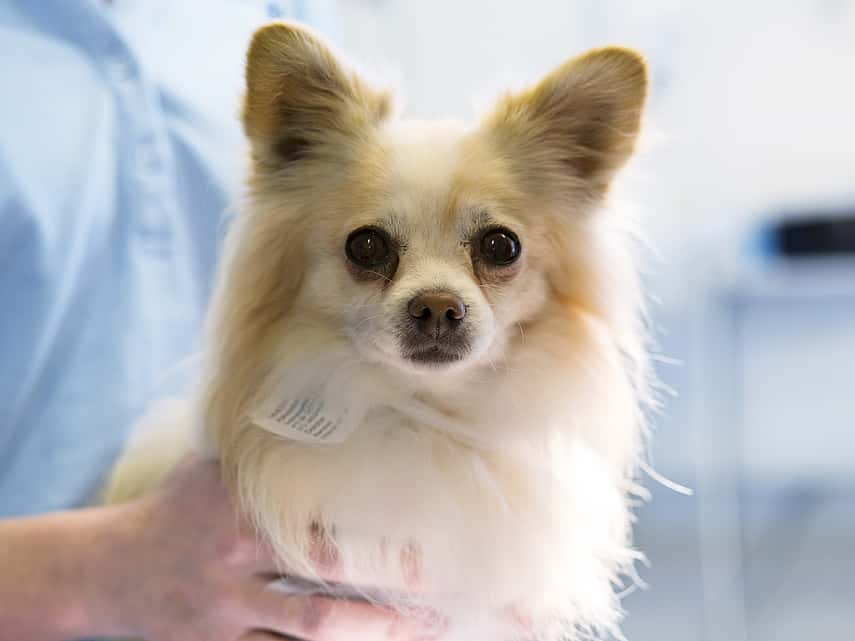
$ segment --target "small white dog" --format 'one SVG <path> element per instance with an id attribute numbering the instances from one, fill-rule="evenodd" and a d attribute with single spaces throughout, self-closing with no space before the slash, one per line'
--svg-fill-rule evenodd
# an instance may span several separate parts
<path id="1" fill-rule="evenodd" d="M 256 33 L 249 51 L 243 121 L 253 151 L 249 201 L 234 224 L 212 314 L 205 380 L 189 412 L 171 412 L 147 438 L 132 443 L 116 471 L 109 494 L 113 502 L 137 494 L 157 481 L 191 444 L 194 425 L 203 425 L 205 448 L 220 460 L 226 482 L 292 573 L 315 577 L 310 551 L 319 533 L 334 552 L 344 578 L 380 575 L 387 591 L 371 594 L 398 607 L 430 606 L 449 618 L 451 638 L 469 641 L 505 638 L 582 639 L 617 630 L 619 581 L 638 556 L 631 548 L 629 500 L 641 446 L 648 379 L 639 283 L 622 226 L 605 205 L 611 179 L 634 151 L 647 89 L 646 68 L 640 56 L 623 48 L 603 48 L 572 59 L 525 92 L 505 96 L 475 127 L 410 122 L 393 118 L 389 96 L 374 89 L 335 58 L 319 38 L 301 26 L 275 22 Z"/>

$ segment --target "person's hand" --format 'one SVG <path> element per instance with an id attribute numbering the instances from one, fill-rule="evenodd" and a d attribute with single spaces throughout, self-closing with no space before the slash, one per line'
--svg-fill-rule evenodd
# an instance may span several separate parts
<path id="1" fill-rule="evenodd" d="M 163 486 L 140 499 L 116 508 L 115 528 L 103 536 L 87 584 L 93 587 L 89 598 L 93 607 L 105 609 L 110 633 L 156 641 L 262 641 L 294 636 L 309 641 L 407 641 L 437 637 L 436 621 L 412 619 L 368 603 L 317 596 L 288 595 L 267 586 L 278 572 L 275 559 L 238 517 L 219 478 L 218 468 L 214 463 L 194 460 L 183 463 Z"/>

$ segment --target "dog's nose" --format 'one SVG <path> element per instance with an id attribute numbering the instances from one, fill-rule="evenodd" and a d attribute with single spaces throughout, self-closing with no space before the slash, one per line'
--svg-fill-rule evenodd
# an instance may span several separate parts
<path id="1" fill-rule="evenodd" d="M 457 328 L 466 315 L 466 306 L 460 298 L 452 293 L 440 291 L 423 293 L 416 296 L 411 300 L 408 306 L 409 313 L 421 333 L 429 337 L 437 338 Z"/>

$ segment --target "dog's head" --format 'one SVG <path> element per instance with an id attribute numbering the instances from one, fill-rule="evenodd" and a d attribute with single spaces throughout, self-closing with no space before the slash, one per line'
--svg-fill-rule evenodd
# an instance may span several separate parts
<path id="1" fill-rule="evenodd" d="M 538 314 L 549 294 L 551 272 L 555 272 L 572 217 L 584 218 L 633 149 L 646 90 L 645 66 L 635 53 L 615 48 L 597 50 L 568 62 L 527 92 L 504 97 L 477 129 L 466 130 L 454 125 L 398 122 L 391 117 L 389 99 L 344 67 L 312 33 L 290 24 L 273 24 L 256 33 L 248 58 L 244 125 L 253 148 L 253 194 L 265 219 L 265 247 L 281 262 L 265 278 L 279 299 L 264 301 L 285 314 L 297 310 L 330 324 L 347 336 L 364 359 L 415 372 L 465 368 L 495 357 L 521 324 Z"/>
<path id="2" fill-rule="evenodd" d="M 501 360 L 509 344 L 558 297 L 590 310 L 611 294 L 597 283 L 597 268 L 589 263 L 599 241 L 590 234 L 590 221 L 614 174 L 630 156 L 638 133 L 646 90 L 646 66 L 637 54 L 621 48 L 597 49 L 567 62 L 526 92 L 505 95 L 476 127 L 400 120 L 393 116 L 389 97 L 342 64 L 312 32 L 294 24 L 274 23 L 257 32 L 249 49 L 243 119 L 252 154 L 249 205 L 237 222 L 232 251 L 221 285 L 214 349 L 220 380 L 215 399 L 234 421 L 261 378 L 276 367 L 283 342 L 300 322 L 347 340 L 362 361 L 430 380 Z"/>

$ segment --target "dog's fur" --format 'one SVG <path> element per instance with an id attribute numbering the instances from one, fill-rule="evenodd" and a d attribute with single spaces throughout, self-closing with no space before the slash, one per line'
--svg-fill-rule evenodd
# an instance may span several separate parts
<path id="1" fill-rule="evenodd" d="M 249 49 L 243 121 L 252 151 L 249 200 L 232 228 L 213 311 L 203 387 L 196 404 L 208 449 L 220 459 L 226 482 L 290 571 L 314 576 L 313 550 L 319 534 L 334 553 L 345 581 L 379 576 L 385 598 L 398 606 L 429 605 L 451 618 L 451 636 L 469 641 L 501 638 L 497 627 L 546 639 L 579 639 L 615 631 L 619 617 L 618 584 L 637 556 L 631 547 L 629 498 L 640 451 L 648 383 L 640 288 L 623 224 L 606 205 L 610 181 L 631 154 L 638 134 L 647 85 L 645 65 L 637 54 L 621 48 L 602 48 L 570 60 L 526 92 L 506 95 L 475 127 L 415 122 L 394 118 L 390 98 L 344 66 L 314 34 L 300 26 L 276 22 L 258 31 Z M 259 403 L 278 396 L 317 393 L 344 400 L 359 423 L 342 443 L 314 444 L 291 440 L 247 420 Z M 465 344 L 456 362 L 430 365 L 413 361 L 404 349 L 408 300 L 423 290 L 452 291 L 466 303 Z M 130 447 L 115 474 L 110 495 L 120 501 L 154 483 L 186 448 L 193 419 L 158 419 L 182 446 Z M 399 263 L 392 275 L 362 272 L 349 263 L 343 248 L 350 231 L 369 225 L 385 229 L 398 247 Z M 522 246 L 521 258 L 508 267 L 492 268 L 476 256 L 479 231 L 496 224 L 514 231 Z"/>

